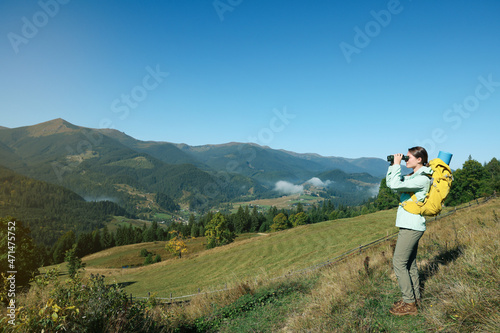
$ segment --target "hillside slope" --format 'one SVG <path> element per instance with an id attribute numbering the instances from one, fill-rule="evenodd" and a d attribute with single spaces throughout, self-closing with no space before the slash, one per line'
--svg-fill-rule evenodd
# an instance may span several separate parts
<path id="1" fill-rule="evenodd" d="M 81 232 L 89 232 L 103 227 L 112 215 L 127 215 L 124 209 L 111 201 L 87 202 L 80 196 L 70 190 L 60 186 L 37 180 L 18 174 L 9 169 L 0 166 L 0 217 L 12 216 L 20 220 L 31 229 L 31 235 L 36 242 L 49 246 L 54 244 L 59 237 L 70 230 L 77 234 Z"/>
<path id="2" fill-rule="evenodd" d="M 82 260 L 87 263 L 87 273 L 100 273 L 106 275 L 110 280 L 129 285 L 124 289 L 136 296 L 143 296 L 150 292 L 154 292 L 161 296 L 190 294 L 197 290 L 219 286 L 238 280 L 254 278 L 261 273 L 272 276 L 278 276 L 287 272 L 305 268 L 326 261 L 347 250 L 394 232 L 394 211 L 383 211 L 358 217 L 302 226 L 288 230 L 246 240 L 192 255 L 187 254 L 181 259 L 173 259 L 145 267 L 123 270 L 99 268 L 94 267 L 92 258 L 100 257 L 99 253 Z"/>
<path id="3" fill-rule="evenodd" d="M 493 199 L 485 203 L 471 205 L 437 221 L 431 221 L 419 244 L 417 260 L 419 269 L 422 302 L 417 316 L 396 317 L 387 312 L 394 302 L 402 298 L 392 268 L 392 257 L 395 241 L 383 243 L 332 267 L 319 272 L 319 279 L 312 291 L 307 296 L 306 306 L 296 313 L 290 313 L 286 321 L 282 322 L 283 331 L 290 332 L 304 331 L 333 332 L 370 332 L 374 331 L 387 332 L 498 332 L 500 328 L 500 291 L 499 287 L 500 275 L 500 238 L 500 220 L 497 213 L 500 209 L 500 199 Z"/>

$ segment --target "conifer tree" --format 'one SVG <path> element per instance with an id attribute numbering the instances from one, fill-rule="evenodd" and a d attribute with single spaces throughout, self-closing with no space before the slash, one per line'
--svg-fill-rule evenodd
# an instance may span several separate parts
<path id="1" fill-rule="evenodd" d="M 73 246 L 74 243 L 75 245 L 75 235 L 73 231 L 69 231 L 63 235 L 57 242 L 54 247 L 53 257 L 55 264 L 60 263 L 64 261 L 66 251 L 70 250 Z"/>
<path id="2" fill-rule="evenodd" d="M 65 252 L 65 259 L 68 263 L 68 273 L 72 279 L 75 277 L 79 269 L 85 267 L 85 264 L 81 262 L 83 261 L 76 254 L 76 249 L 74 246 L 73 248 Z"/>
<path id="3" fill-rule="evenodd" d="M 102 234 L 101 241 L 103 250 L 111 247 L 115 245 L 114 244 L 113 236 L 109 231 L 107 227 L 106 225 L 103 229 Z"/>
<path id="4" fill-rule="evenodd" d="M 375 204 L 379 210 L 384 210 L 392 208 L 397 207 L 399 203 L 399 200 L 398 195 L 387 186 L 385 177 L 381 181 L 378 194 L 376 200 L 375 199 Z"/>

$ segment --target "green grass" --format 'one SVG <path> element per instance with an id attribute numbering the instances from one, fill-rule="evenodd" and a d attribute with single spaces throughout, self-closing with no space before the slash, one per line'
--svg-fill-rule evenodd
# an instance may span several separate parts
<path id="1" fill-rule="evenodd" d="M 305 205 L 306 204 L 314 204 L 324 199 L 317 196 L 308 195 L 302 194 L 292 194 L 294 195 L 281 196 L 277 198 L 265 199 L 258 199 L 242 202 L 238 202 L 233 204 L 233 208 L 230 212 L 236 212 L 240 206 L 244 207 L 250 205 L 258 205 L 259 210 L 266 210 L 273 206 L 279 209 L 289 209 L 295 204 L 300 202 Z"/>
<path id="2" fill-rule="evenodd" d="M 86 272 L 96 272 L 106 275 L 109 282 L 123 283 L 127 292 L 137 296 L 146 296 L 148 292 L 157 293 L 158 297 L 168 297 L 171 292 L 175 296 L 194 294 L 199 290 L 213 290 L 240 280 L 252 279 L 264 276 L 277 277 L 292 271 L 306 268 L 326 261 L 350 249 L 395 232 L 394 221 L 396 211 L 392 210 L 346 219 L 325 222 L 303 226 L 259 237 L 239 238 L 235 243 L 210 250 L 195 253 L 188 257 L 180 259 L 172 259 L 145 267 L 115 271 L 107 270 L 103 267 L 121 267 L 126 261 L 120 261 L 119 248 L 107 259 L 83 259 L 87 264 Z M 140 246 L 122 249 L 134 255 L 139 252 Z M 106 266 L 107 260 L 115 264 Z M 91 258 L 99 257 L 99 253 L 91 256 Z"/>
<path id="3" fill-rule="evenodd" d="M 163 220 L 170 220 L 172 217 L 172 215 L 164 213 L 156 213 L 155 216 L 155 218 Z"/>
<path id="4" fill-rule="evenodd" d="M 114 216 L 112 220 L 107 224 L 107 227 L 110 232 L 115 232 L 118 227 L 118 226 L 125 227 L 131 226 L 139 228 L 141 228 L 145 226 L 148 227 L 150 226 L 152 222 L 150 221 L 139 219 L 132 219 L 120 216 Z M 160 227 L 164 227 L 164 224 L 159 224 Z"/>
<path id="5" fill-rule="evenodd" d="M 307 301 L 307 296 L 317 279 L 311 278 L 306 279 L 291 280 L 276 282 L 256 290 L 252 290 L 247 286 L 247 293 L 238 298 L 230 304 L 214 310 L 210 315 L 198 318 L 195 322 L 195 324 L 190 327 L 192 331 L 203 332 L 215 331 L 220 332 L 272 332 L 277 331 L 286 324 L 286 319 L 290 314 L 303 308 Z"/>
<path id="6" fill-rule="evenodd" d="M 132 168 L 137 169 L 152 169 L 155 167 L 153 163 L 149 161 L 144 157 L 143 156 L 140 156 L 130 159 L 121 160 L 106 164 L 112 166 L 119 166 Z"/>
<path id="7" fill-rule="evenodd" d="M 96 269 L 101 268 L 120 268 L 124 266 L 143 266 L 144 258 L 139 256 L 141 249 L 145 249 L 155 254 L 159 254 L 164 261 L 175 257 L 165 249 L 166 241 L 156 241 L 154 242 L 148 242 L 115 247 L 84 257 L 83 261 L 88 268 Z M 186 258 L 190 258 L 197 255 L 201 252 L 205 251 L 206 242 L 204 237 L 201 238 L 189 239 L 185 241 L 188 249 L 187 253 L 183 255 Z M 245 234 L 237 237 L 236 242 L 242 241 L 259 235 L 255 234 Z"/>

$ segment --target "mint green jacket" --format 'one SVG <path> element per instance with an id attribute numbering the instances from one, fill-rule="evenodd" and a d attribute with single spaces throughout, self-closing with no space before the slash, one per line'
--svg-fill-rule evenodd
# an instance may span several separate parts
<path id="1" fill-rule="evenodd" d="M 427 175 L 432 175 L 432 168 L 424 166 L 418 169 L 414 174 L 406 176 L 402 179 L 401 174 L 401 165 L 391 165 L 388 169 L 386 177 L 386 183 L 389 188 L 400 193 L 400 202 L 404 202 L 411 199 L 411 193 L 415 193 L 416 197 L 419 201 L 423 201 L 431 185 L 431 181 Z M 422 231 L 426 231 L 426 221 L 424 217 L 420 215 L 407 212 L 403 207 L 399 206 L 398 208 L 396 222 L 396 227 Z"/>

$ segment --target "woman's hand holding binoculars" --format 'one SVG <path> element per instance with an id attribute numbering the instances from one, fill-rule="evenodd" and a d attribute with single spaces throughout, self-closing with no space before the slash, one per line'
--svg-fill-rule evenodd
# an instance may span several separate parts
<path id="1" fill-rule="evenodd" d="M 394 154 L 394 164 L 398 165 L 402 163 L 401 162 L 403 158 L 404 155 L 400 153 L 398 154 Z"/>
<path id="2" fill-rule="evenodd" d="M 395 155 L 389 155 L 386 160 L 392 164 L 390 165 L 395 164 L 397 165 L 400 164 L 402 160 L 405 160 L 406 163 L 409 160 L 409 156 L 408 156 L 401 154 L 393 154 Z"/>

